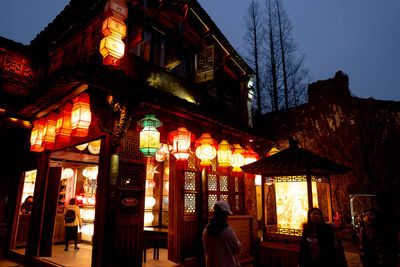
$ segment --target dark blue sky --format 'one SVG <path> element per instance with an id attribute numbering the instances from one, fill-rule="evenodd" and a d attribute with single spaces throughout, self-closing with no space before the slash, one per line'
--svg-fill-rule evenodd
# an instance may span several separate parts
<path id="1" fill-rule="evenodd" d="M 350 89 L 354 95 L 365 98 L 372 97 L 377 99 L 394 100 L 400 101 L 400 0 L 284 0 L 284 5 L 292 22 L 294 38 L 299 47 L 306 56 L 305 66 L 309 69 L 312 81 L 321 80 L 333 77 L 336 71 L 341 70 L 348 74 L 350 79 Z M 0 36 L 27 44 L 60 12 L 69 1 L 65 0 L 0 0 Z M 245 29 L 243 20 L 248 6 L 251 0 L 198 0 L 233 45 L 239 52 L 243 51 L 243 36 Z M 265 0 L 260 0 L 260 6 L 264 7 Z"/>

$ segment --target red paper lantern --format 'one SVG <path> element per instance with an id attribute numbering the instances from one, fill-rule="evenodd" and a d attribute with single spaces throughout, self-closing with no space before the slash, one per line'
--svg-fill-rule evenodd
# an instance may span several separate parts
<path id="1" fill-rule="evenodd" d="M 246 149 L 244 154 L 245 162 L 246 165 L 254 162 L 258 160 L 259 160 L 259 155 L 250 148 Z"/>
<path id="2" fill-rule="evenodd" d="M 191 151 L 190 150 L 191 143 L 195 140 L 195 135 L 193 134 L 184 127 L 180 127 L 175 131 L 170 133 L 169 135 L 169 139 L 172 144 L 173 148 L 171 154 L 173 154 L 178 161 L 186 161 L 190 155 Z"/>
<path id="3" fill-rule="evenodd" d="M 200 170 L 206 169 L 207 170 L 211 170 L 212 166 L 212 164 L 211 160 L 215 158 L 217 154 L 217 148 L 218 144 L 216 140 L 213 139 L 209 133 L 204 133 L 195 143 L 196 151 L 196 155 L 200 160 L 201 158 L 200 166 Z"/>
<path id="4" fill-rule="evenodd" d="M 45 149 L 42 146 L 43 137 L 43 133 L 46 121 L 45 118 L 41 118 L 33 123 L 33 128 L 31 132 L 31 136 L 30 140 L 31 144 L 30 150 L 33 151 L 37 152 L 41 152 Z"/>
<path id="5" fill-rule="evenodd" d="M 70 141 L 71 134 L 72 130 L 71 125 L 71 113 L 73 105 L 70 103 L 66 103 L 61 109 L 59 115 L 58 113 L 56 128 L 56 138 L 57 142 L 64 143 L 66 143 Z"/>
<path id="6" fill-rule="evenodd" d="M 232 154 L 230 163 L 233 168 L 232 171 L 232 175 L 238 177 L 242 177 L 243 175 L 243 173 L 240 167 L 244 165 L 245 165 L 245 159 L 244 155 L 245 149 L 244 149 L 238 144 L 234 144 L 233 147 L 233 152 Z"/>
<path id="7" fill-rule="evenodd" d="M 72 136 L 79 137 L 86 137 L 88 134 L 89 128 L 91 121 L 90 98 L 88 93 L 83 93 L 73 99 L 73 107 L 71 113 L 71 120 Z"/>
<path id="8" fill-rule="evenodd" d="M 51 113 L 46 117 L 46 121 L 45 126 L 43 132 L 43 142 L 42 147 L 44 147 L 46 149 L 53 149 L 55 145 L 55 141 L 56 131 L 55 133 L 56 128 L 57 114 L 55 113 Z"/>

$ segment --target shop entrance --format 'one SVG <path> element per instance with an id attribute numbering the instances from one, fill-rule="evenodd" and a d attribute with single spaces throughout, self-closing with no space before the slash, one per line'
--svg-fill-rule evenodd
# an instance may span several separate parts
<path id="1" fill-rule="evenodd" d="M 45 207 L 54 207 L 55 213 L 52 217 L 51 214 L 44 215 L 44 224 L 46 224 L 46 218 L 54 217 L 53 235 L 42 235 L 41 245 L 44 245 L 44 249 L 40 248 L 41 252 L 40 255 L 47 255 L 41 258 L 51 262 L 66 266 L 91 266 L 95 215 L 97 180 L 98 168 L 101 140 L 96 140 L 91 142 L 67 148 L 63 150 L 54 152 L 50 154 L 50 159 L 48 179 L 48 186 L 54 187 L 57 194 L 48 190 Z M 66 242 L 66 238 L 70 239 L 67 246 Z M 51 247 L 45 243 L 51 244 Z M 77 242 L 75 245 L 75 237 Z"/>

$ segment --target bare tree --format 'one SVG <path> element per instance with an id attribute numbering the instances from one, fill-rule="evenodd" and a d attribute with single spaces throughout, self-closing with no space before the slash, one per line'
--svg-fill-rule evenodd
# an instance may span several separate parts
<path id="1" fill-rule="evenodd" d="M 249 60 L 255 69 L 256 89 L 256 98 L 257 102 L 256 117 L 260 117 L 262 109 L 261 102 L 260 74 L 260 50 L 262 43 L 262 15 L 260 11 L 258 2 L 252 1 L 249 6 L 247 13 L 245 17 L 245 21 L 247 29 L 247 31 L 244 38 L 248 45 L 247 52 L 249 56 Z"/>
<path id="2" fill-rule="evenodd" d="M 267 10 L 266 9 L 267 17 L 267 39 L 269 43 L 269 62 L 266 63 L 270 66 L 270 70 L 272 79 L 272 94 L 273 98 L 272 100 L 273 106 L 273 110 L 275 111 L 279 110 L 278 96 L 277 77 L 277 71 L 275 51 L 275 27 L 273 11 L 271 4 L 271 0 L 267 0 L 266 6 Z"/>

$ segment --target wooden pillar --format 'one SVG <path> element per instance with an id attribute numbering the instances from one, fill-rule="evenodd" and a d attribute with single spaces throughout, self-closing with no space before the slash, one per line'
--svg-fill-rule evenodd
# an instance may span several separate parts
<path id="1" fill-rule="evenodd" d="M 267 220 L 266 215 L 267 217 L 266 208 L 266 204 L 265 206 L 266 200 L 266 193 L 265 191 L 266 177 L 265 178 L 263 174 L 262 179 L 262 185 L 261 183 L 262 191 L 261 195 L 262 209 L 262 223 L 263 237 L 265 236 L 266 232 L 266 222 Z"/>
<path id="2" fill-rule="evenodd" d="M 312 192 L 312 188 L 311 175 L 308 171 L 306 176 L 307 182 L 307 189 L 308 203 L 309 209 L 308 207 L 309 211 L 312 207 L 313 209 L 313 203 Z"/>
<path id="3" fill-rule="evenodd" d="M 250 238 L 251 242 L 252 254 L 254 256 L 258 233 L 257 216 L 257 199 L 256 195 L 255 176 L 254 174 L 245 174 L 244 181 L 244 213 L 248 215 L 252 216 L 252 221 L 250 227 L 250 234 L 251 234 Z"/>
<path id="4" fill-rule="evenodd" d="M 168 259 L 176 263 L 183 262 L 183 240 L 184 236 L 182 231 L 184 224 L 184 197 L 183 193 L 184 177 L 184 166 L 172 156 L 170 158 L 170 175 L 171 173 L 170 180 L 169 203 L 170 203 L 169 208 L 168 241 Z"/>
<path id="5" fill-rule="evenodd" d="M 328 182 L 329 190 L 327 190 L 327 194 L 328 208 L 328 212 L 329 222 L 333 222 L 333 215 L 332 202 L 331 185 L 330 176 L 327 177 Z"/>
<path id="6" fill-rule="evenodd" d="M 34 193 L 34 198 L 32 210 L 31 214 L 31 218 L 28 238 L 26 250 L 26 259 L 30 260 L 34 257 L 38 256 L 40 239 L 42 228 L 44 210 L 46 193 L 47 181 L 47 177 L 49 165 L 50 155 L 48 152 L 42 152 L 39 159 L 36 179 Z"/>
<path id="7" fill-rule="evenodd" d="M 54 232 L 55 220 L 57 209 L 59 193 L 59 189 L 61 177 L 62 167 L 53 167 L 49 169 L 48 179 L 45 198 L 45 207 L 43 215 L 43 220 L 42 229 L 46 229 L 41 232 L 39 256 L 44 257 L 51 257 L 52 253 L 53 239 Z"/>

